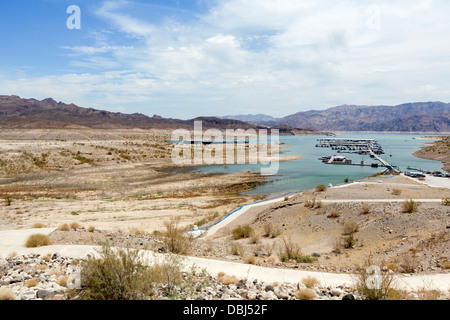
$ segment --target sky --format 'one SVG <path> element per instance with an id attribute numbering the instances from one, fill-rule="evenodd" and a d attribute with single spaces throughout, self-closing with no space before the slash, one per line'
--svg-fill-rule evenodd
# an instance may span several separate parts
<path id="1" fill-rule="evenodd" d="M 163 0 L 154 1 L 134 0 L 1 0 L 0 5 L 0 94 L 40 99 L 51 97 L 57 101 L 116 112 L 134 113 L 184 119 L 200 116 L 217 116 L 260 113 L 280 117 L 302 111 L 324 109 L 345 104 L 370 105 L 396 105 L 409 102 L 437 101 L 450 102 L 450 1 L 446 0 L 200 0 L 185 1 Z M 79 15 L 67 10 L 72 4 L 79 7 Z M 68 28 L 79 21 L 79 28 Z"/>

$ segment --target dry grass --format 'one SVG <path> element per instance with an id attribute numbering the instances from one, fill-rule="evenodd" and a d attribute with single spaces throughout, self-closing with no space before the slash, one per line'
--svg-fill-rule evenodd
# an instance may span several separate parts
<path id="1" fill-rule="evenodd" d="M 327 217 L 330 218 L 337 218 L 341 216 L 341 213 L 339 211 L 335 210 L 331 210 L 331 211 L 328 215 Z"/>
<path id="2" fill-rule="evenodd" d="M 65 223 L 65 224 L 60 225 L 58 228 L 59 231 L 70 231 L 70 227 L 69 225 Z"/>
<path id="3" fill-rule="evenodd" d="M 25 284 L 26 288 L 27 286 L 28 288 L 37 286 L 38 282 L 39 284 L 39 279 L 35 278 L 28 280 Z"/>
<path id="4" fill-rule="evenodd" d="M 69 278 L 69 276 L 65 275 L 60 277 L 59 277 L 56 283 L 61 286 L 66 287 L 67 287 L 67 282 Z"/>
<path id="5" fill-rule="evenodd" d="M 414 201 L 415 200 L 409 199 L 411 200 L 405 200 L 407 201 L 403 202 L 402 207 L 404 213 L 413 213 L 417 211 L 419 204 Z"/>
<path id="6" fill-rule="evenodd" d="M 93 232 L 96 230 L 94 226 L 89 226 L 88 231 L 92 233 Z"/>
<path id="7" fill-rule="evenodd" d="M 359 212 L 362 214 L 369 214 L 371 210 L 371 206 L 369 204 L 365 203 L 361 205 L 360 208 Z"/>
<path id="8" fill-rule="evenodd" d="M 189 252 L 191 242 L 191 238 L 184 235 L 184 229 L 179 226 L 180 222 L 180 218 L 178 217 L 165 222 L 164 225 L 166 229 L 162 234 L 162 239 L 166 249 L 169 252 L 179 254 L 185 254 Z"/>
<path id="9" fill-rule="evenodd" d="M 5 288 L 0 288 L 0 301 L 15 300 L 18 298 L 9 290 Z"/>
<path id="10" fill-rule="evenodd" d="M 234 255 L 242 257 L 244 256 L 245 250 L 243 245 L 237 242 L 233 242 L 230 246 L 230 253 Z"/>
<path id="11" fill-rule="evenodd" d="M 78 222 L 74 222 L 70 224 L 70 228 L 74 230 L 81 229 L 82 227 Z"/>
<path id="12" fill-rule="evenodd" d="M 51 240 L 50 239 L 47 235 L 43 234 L 36 234 L 29 236 L 29 237 L 26 241 L 25 245 L 27 248 L 31 248 L 49 245 L 51 244 Z"/>
<path id="13" fill-rule="evenodd" d="M 46 254 L 48 255 L 43 256 L 41 259 L 46 262 L 49 262 L 51 259 L 51 254 Z"/>
<path id="14" fill-rule="evenodd" d="M 281 233 L 281 230 L 277 228 L 276 228 L 271 224 L 265 224 L 264 227 L 264 236 L 267 237 L 274 238 L 278 237 Z"/>
<path id="15" fill-rule="evenodd" d="M 240 282 L 240 280 L 235 276 L 234 275 L 230 276 L 223 272 L 219 272 L 217 276 L 217 280 L 220 282 L 221 282 L 226 285 L 233 284 L 239 284 Z"/>
<path id="16" fill-rule="evenodd" d="M 40 223 L 36 223 L 31 227 L 34 228 L 43 228 L 46 226 L 44 224 Z"/>
<path id="17" fill-rule="evenodd" d="M 355 222 L 347 222 L 344 224 L 343 233 L 345 235 L 352 235 L 357 232 L 359 231 L 359 225 Z"/>
<path id="18" fill-rule="evenodd" d="M 316 296 L 315 292 L 313 290 L 309 289 L 300 289 L 294 293 L 294 297 L 299 300 L 314 300 Z"/>
<path id="19" fill-rule="evenodd" d="M 247 256 L 246 256 L 244 260 L 246 264 L 257 265 L 259 265 L 259 262 L 257 258 L 253 255 L 249 255 Z"/>
<path id="20" fill-rule="evenodd" d="M 307 277 L 302 279 L 302 283 L 308 288 L 312 288 L 315 287 L 320 284 L 319 280 L 316 279 L 316 278 L 309 276 Z"/>
<path id="21" fill-rule="evenodd" d="M 40 270 L 40 271 L 48 269 L 48 266 L 44 264 L 40 265 L 38 265 L 34 267 L 34 269 L 35 271 Z"/>

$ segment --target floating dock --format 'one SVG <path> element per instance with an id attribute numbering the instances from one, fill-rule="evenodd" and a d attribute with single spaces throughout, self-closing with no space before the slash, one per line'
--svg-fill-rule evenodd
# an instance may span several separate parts
<path id="1" fill-rule="evenodd" d="M 385 167 L 389 171 L 399 172 L 398 168 L 390 164 L 378 155 L 385 153 L 376 140 L 372 139 L 360 139 L 338 138 L 326 138 L 322 139 L 318 139 L 318 143 L 315 147 L 330 148 L 338 153 L 346 153 L 369 154 L 371 158 L 378 160 L 382 164 L 380 165 L 375 163 L 369 164 L 365 164 L 363 160 L 358 164 L 353 164 L 352 161 L 343 156 L 332 156 L 328 157 L 324 156 L 318 159 L 325 163 L 330 164 L 359 165 L 357 166 Z"/>

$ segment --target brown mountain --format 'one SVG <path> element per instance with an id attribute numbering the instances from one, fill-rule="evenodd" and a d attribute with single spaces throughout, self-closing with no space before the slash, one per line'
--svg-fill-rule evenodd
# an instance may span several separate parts
<path id="1" fill-rule="evenodd" d="M 102 129 L 129 129 L 133 128 L 148 129 L 193 129 L 194 121 L 202 121 L 202 127 L 205 129 L 212 128 L 223 129 L 268 129 L 268 126 L 251 124 L 242 121 L 231 119 L 224 119 L 212 117 L 200 117 L 188 120 L 165 118 L 155 115 L 151 117 L 138 113 L 131 114 L 117 113 L 89 108 L 85 108 L 79 107 L 73 104 L 66 104 L 61 102 L 57 102 L 51 98 L 42 100 L 30 99 L 24 99 L 17 96 L 0 96 L 0 128 L 76 128 L 84 127 Z M 296 129 L 285 126 L 280 134 L 291 134 L 302 133 L 302 129 Z"/>
<path id="2" fill-rule="evenodd" d="M 308 127 L 318 130 L 349 131 L 412 132 L 450 132 L 450 104 L 439 102 L 409 103 L 396 106 L 363 106 L 347 105 L 331 108 L 326 110 L 301 112 L 278 119 L 276 122 L 294 127 L 303 128 Z M 271 121 L 270 125 L 275 124 Z"/>

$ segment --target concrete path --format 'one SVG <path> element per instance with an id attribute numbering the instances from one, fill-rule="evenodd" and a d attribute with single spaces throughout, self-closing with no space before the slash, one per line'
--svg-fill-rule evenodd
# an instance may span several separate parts
<path id="1" fill-rule="evenodd" d="M 194 257 L 184 257 L 183 264 L 186 271 L 195 266 L 200 269 L 204 269 L 214 277 L 220 272 L 235 276 L 242 279 L 255 280 L 271 283 L 275 282 L 282 283 L 297 283 L 306 277 L 311 276 L 319 280 L 322 286 L 333 286 L 346 285 L 350 286 L 354 284 L 354 276 L 349 274 L 342 274 L 306 271 L 287 269 L 270 268 L 232 262 L 206 259 Z M 53 245 L 36 248 L 26 248 L 24 244 L 29 235 L 38 233 L 49 234 L 56 229 L 24 229 L 20 230 L 0 231 L 0 257 L 6 257 L 13 253 L 17 255 L 36 253 L 43 255 L 57 253 L 67 257 L 82 258 L 89 254 L 95 254 L 99 247 L 92 246 L 70 245 Z M 450 274 L 437 274 L 435 275 L 405 275 L 397 276 L 396 283 L 399 288 L 413 290 L 422 288 L 437 289 L 446 292 L 450 289 Z M 154 253 L 150 251 L 142 251 L 149 262 L 160 261 L 164 258 L 163 254 Z"/>

